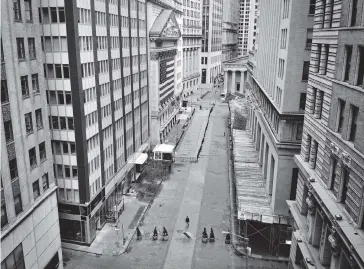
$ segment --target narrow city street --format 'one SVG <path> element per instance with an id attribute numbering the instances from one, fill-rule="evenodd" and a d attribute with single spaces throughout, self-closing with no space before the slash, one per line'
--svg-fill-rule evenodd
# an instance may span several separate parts
<path id="1" fill-rule="evenodd" d="M 162 183 L 161 188 L 151 207 L 147 212 L 143 224 L 140 229 L 144 237 L 139 241 L 133 240 L 127 253 L 117 256 L 109 256 L 105 255 L 97 256 L 82 252 L 72 251 L 70 259 L 66 264 L 67 269 L 101 268 L 176 269 L 196 268 L 201 269 L 214 268 L 218 269 L 227 268 L 245 268 L 245 258 L 236 255 L 231 245 L 225 245 L 223 231 L 228 231 L 230 226 L 228 163 L 228 138 L 227 124 L 229 111 L 228 104 L 219 102 L 219 95 L 210 93 L 204 97 L 204 108 L 208 109 L 206 104 L 216 101 L 216 105 L 211 113 L 201 152 L 197 163 L 174 164 L 169 178 Z M 157 241 L 152 240 L 152 233 L 155 226 L 161 234 L 164 225 L 169 233 L 169 241 L 162 241 L 160 235 Z M 208 234 L 213 227 L 216 240 L 212 243 L 201 243 L 202 231 L 206 227 Z M 249 263 L 249 268 L 275 268 L 268 263 L 264 261 L 253 264 Z M 190 219 L 190 225 L 186 228 L 185 221 L 187 215 Z M 188 231 L 192 236 L 191 240 L 182 233 Z"/>

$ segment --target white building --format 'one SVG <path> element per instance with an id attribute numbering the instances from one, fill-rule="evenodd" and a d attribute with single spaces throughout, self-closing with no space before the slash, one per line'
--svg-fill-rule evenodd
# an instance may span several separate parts
<path id="1" fill-rule="evenodd" d="M 222 69 L 222 26 L 223 4 L 223 0 L 202 0 L 202 33 L 201 56 L 201 84 L 206 84 L 213 83 L 215 78 L 221 73 Z"/>
<path id="2" fill-rule="evenodd" d="M 238 50 L 239 56 L 247 55 L 249 51 L 253 49 L 257 36 L 257 29 L 258 7 L 258 1 L 254 0 L 240 0 L 240 12 L 239 25 L 238 46 Z"/>
<path id="3" fill-rule="evenodd" d="M 1 139 L 1 263 L 1 269 L 24 268 L 63 268 L 60 232 L 58 217 L 57 195 L 52 161 L 51 138 L 49 131 L 48 115 L 49 111 L 46 102 L 46 86 L 43 71 L 44 60 L 42 54 L 40 31 L 41 27 L 38 16 L 38 6 L 29 1 L 10 1 L 2 0 L 1 5 L 1 111 L 0 117 Z"/>
<path id="4" fill-rule="evenodd" d="M 196 90 L 201 81 L 200 65 L 201 57 L 201 44 L 202 32 L 201 21 L 202 15 L 201 4 L 199 1 L 189 0 L 183 0 L 183 29 L 182 33 L 183 41 L 183 93 L 190 92 Z"/>

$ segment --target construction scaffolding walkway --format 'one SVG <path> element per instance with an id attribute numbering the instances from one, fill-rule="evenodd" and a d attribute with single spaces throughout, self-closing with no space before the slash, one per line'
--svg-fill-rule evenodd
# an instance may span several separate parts
<path id="1" fill-rule="evenodd" d="M 231 120 L 233 127 L 232 131 L 234 175 L 235 179 L 238 216 L 240 233 L 249 238 L 249 243 L 252 253 L 267 256 L 283 257 L 289 254 L 289 241 L 291 237 L 290 221 L 290 217 L 275 215 L 272 211 L 265 180 L 262 175 L 262 168 L 258 161 L 258 153 L 256 150 L 249 130 L 245 129 L 249 126 L 247 117 L 246 102 L 235 102 L 235 107 L 231 116 Z"/>

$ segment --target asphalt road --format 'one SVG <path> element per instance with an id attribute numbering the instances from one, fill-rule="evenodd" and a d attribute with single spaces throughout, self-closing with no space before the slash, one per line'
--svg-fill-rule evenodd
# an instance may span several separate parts
<path id="1" fill-rule="evenodd" d="M 71 260 L 67 264 L 66 269 L 105 268 L 136 268 L 141 269 L 146 268 L 150 269 L 191 268 L 202 269 L 245 268 L 245 260 L 235 254 L 231 246 L 224 243 L 223 231 L 227 231 L 230 226 L 229 221 L 229 196 L 228 165 L 228 137 L 223 135 L 227 130 L 228 108 L 227 104 L 221 104 L 219 94 L 209 93 L 203 100 L 203 104 L 206 108 L 210 102 L 216 101 L 216 106 L 211 114 L 209 124 L 199 162 L 194 164 L 175 164 L 169 177 L 162 185 L 162 189 L 156 197 L 144 220 L 141 230 L 143 234 L 143 240 L 131 242 L 131 251 L 120 256 L 104 256 L 96 257 L 86 253 L 78 252 L 72 252 Z M 170 241 L 151 241 L 151 234 L 155 225 L 160 231 L 164 225 L 170 234 Z M 193 179 L 190 171 L 198 171 L 197 176 L 204 176 L 194 191 L 198 192 L 189 203 L 189 187 Z M 215 243 L 201 243 L 201 236 L 204 226 L 210 233 L 210 228 L 213 228 L 216 239 Z M 277 268 L 268 262 L 259 261 L 254 263 L 249 262 L 249 268 Z M 190 218 L 191 226 L 187 229 L 183 220 L 186 213 L 191 212 Z M 195 236 L 191 240 L 179 235 L 188 229 Z M 186 248 L 192 255 L 186 255 L 186 258 L 173 255 L 184 255 L 178 252 Z M 170 264 L 171 261 L 177 261 L 176 264 Z"/>

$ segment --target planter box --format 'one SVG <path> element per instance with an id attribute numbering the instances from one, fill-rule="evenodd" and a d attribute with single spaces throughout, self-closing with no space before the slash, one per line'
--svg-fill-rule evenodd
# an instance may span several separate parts
<path id="1" fill-rule="evenodd" d="M 202 240 L 203 243 L 207 243 L 208 242 L 208 238 L 206 237 L 207 238 L 203 237 Z"/>
<path id="2" fill-rule="evenodd" d="M 158 236 L 154 236 L 153 234 L 153 238 L 152 236 L 153 240 L 157 240 L 158 238 Z"/>
<path id="3" fill-rule="evenodd" d="M 168 241 L 169 237 L 168 235 L 164 235 L 163 237 L 163 241 Z"/>

